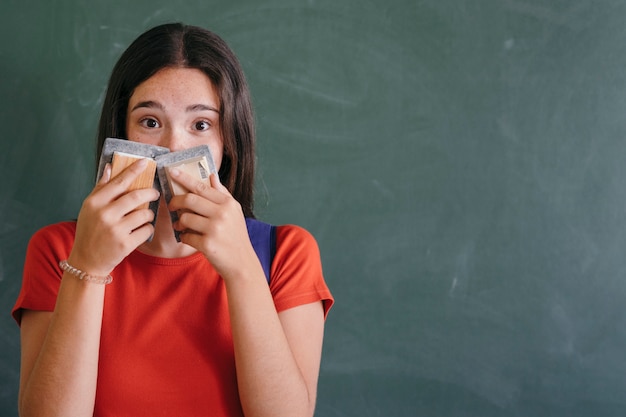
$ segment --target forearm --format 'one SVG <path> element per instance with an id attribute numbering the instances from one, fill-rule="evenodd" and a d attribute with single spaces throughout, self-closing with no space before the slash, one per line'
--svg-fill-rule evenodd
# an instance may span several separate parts
<path id="1" fill-rule="evenodd" d="M 235 350 L 235 358 L 240 397 L 246 417 L 269 416 L 312 416 L 315 403 L 315 390 L 308 387 L 290 347 L 275 308 L 265 280 L 243 278 L 227 284 L 230 314 Z"/>
<path id="2" fill-rule="evenodd" d="M 54 312 L 41 348 L 33 358 L 32 369 L 25 371 L 23 375 L 24 380 L 20 391 L 19 406 L 21 416 L 92 416 L 94 408 L 98 363 L 100 336 L 104 296 L 104 286 L 83 281 L 70 274 L 65 273 L 60 287 Z"/>

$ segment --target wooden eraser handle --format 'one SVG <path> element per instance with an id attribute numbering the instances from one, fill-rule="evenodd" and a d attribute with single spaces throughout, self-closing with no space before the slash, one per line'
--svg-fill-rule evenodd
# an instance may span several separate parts
<path id="1" fill-rule="evenodd" d="M 169 173 L 169 168 L 175 167 L 201 181 L 209 183 L 209 178 L 210 172 L 206 158 L 207 157 L 202 156 L 188 159 L 175 164 L 167 165 L 166 174 L 170 187 L 172 195 L 179 195 L 188 193 L 190 191 L 172 179 Z"/>
<path id="2" fill-rule="evenodd" d="M 157 164 L 153 159 L 124 153 L 115 152 L 112 159 L 111 174 L 111 179 L 116 177 L 118 175 L 125 169 L 139 159 L 148 159 L 148 163 L 144 171 L 132 182 L 128 188 L 128 191 L 153 187 Z M 137 208 L 149 208 L 149 203 L 145 203 Z"/>

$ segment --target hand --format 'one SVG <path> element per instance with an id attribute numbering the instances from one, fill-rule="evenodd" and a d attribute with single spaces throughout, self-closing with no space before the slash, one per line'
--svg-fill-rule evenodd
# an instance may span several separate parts
<path id="1" fill-rule="evenodd" d="M 159 198 L 159 191 L 150 188 L 128 191 L 128 187 L 146 167 L 146 159 L 141 159 L 134 163 L 114 178 L 110 180 L 111 168 L 107 163 L 103 176 L 90 194 L 84 201 L 78 217 L 75 241 L 69 260 L 70 264 L 93 275 L 106 276 L 129 254 L 152 235 L 154 228 L 151 223 L 155 214 L 149 209 L 140 209 L 139 206 Z"/>
<path id="2" fill-rule="evenodd" d="M 219 181 L 217 175 L 211 174 L 209 184 L 199 180 L 186 173 L 176 169 L 170 169 L 169 173 L 178 183 L 191 192 L 172 197 L 169 206 L 170 210 L 179 212 L 179 220 L 174 226 L 176 230 L 181 232 L 180 237 L 181 241 L 193 247 L 204 254 L 221 276 L 226 279 L 240 271 L 246 271 L 250 268 L 261 268 L 250 241 L 241 206 L 223 185 Z"/>

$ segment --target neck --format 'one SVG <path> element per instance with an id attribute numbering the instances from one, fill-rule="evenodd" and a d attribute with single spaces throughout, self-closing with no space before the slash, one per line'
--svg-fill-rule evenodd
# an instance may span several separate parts
<path id="1" fill-rule="evenodd" d="M 167 258 L 175 258 L 188 256 L 196 252 L 194 248 L 185 244 L 176 241 L 168 209 L 162 196 L 159 203 L 159 208 L 155 225 L 155 231 L 151 240 L 146 242 L 139 246 L 139 250 L 144 253 L 153 256 Z"/>

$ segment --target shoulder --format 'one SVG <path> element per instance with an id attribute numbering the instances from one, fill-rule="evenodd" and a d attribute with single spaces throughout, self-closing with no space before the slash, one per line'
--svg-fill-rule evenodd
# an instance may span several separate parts
<path id="1" fill-rule="evenodd" d="M 276 274 L 292 280 L 297 276 L 303 279 L 310 277 L 314 279 L 319 279 L 322 275 L 322 270 L 320 252 L 316 240 L 309 231 L 299 226 L 291 225 L 277 226 L 276 233 L 276 253 L 272 266 Z"/>
<path id="2" fill-rule="evenodd" d="M 277 247 L 279 248 L 283 247 L 288 248 L 291 250 L 297 249 L 309 252 L 319 253 L 319 250 L 317 242 L 314 236 L 309 231 L 302 227 L 295 225 L 282 225 L 276 227 Z"/>
<path id="3" fill-rule="evenodd" d="M 319 301 L 323 301 L 325 317 L 334 301 L 324 279 L 319 247 L 315 237 L 307 229 L 294 225 L 277 226 L 276 241 L 276 255 L 272 264 L 272 280 L 270 286 L 276 307 L 279 312 L 296 306 Z"/>
<path id="4" fill-rule="evenodd" d="M 42 240 L 51 241 L 56 241 L 60 242 L 69 240 L 73 242 L 76 230 L 76 221 L 65 221 L 63 222 L 55 223 L 43 227 L 33 234 L 30 240 L 38 241 Z"/>
<path id="5" fill-rule="evenodd" d="M 73 245 L 76 228 L 76 222 L 72 221 L 67 221 L 49 225 L 42 228 L 35 232 L 31 238 L 29 244 L 29 250 L 44 250 L 52 248 L 58 250 L 65 250 L 69 248 Z"/>
<path id="6" fill-rule="evenodd" d="M 53 311 L 55 306 L 56 298 L 61 279 L 61 273 L 58 263 L 61 259 L 66 259 L 73 245 L 76 226 L 75 222 L 63 222 L 46 226 L 40 229 L 32 235 L 27 250 L 24 264 L 22 288 L 12 312 L 16 321 L 20 323 L 22 309 L 45 311 Z"/>
<path id="7" fill-rule="evenodd" d="M 40 229 L 33 235 L 33 239 L 66 239 L 70 238 L 73 239 L 76 229 L 76 221 L 65 221 L 61 222 L 52 224 L 45 226 Z"/>

